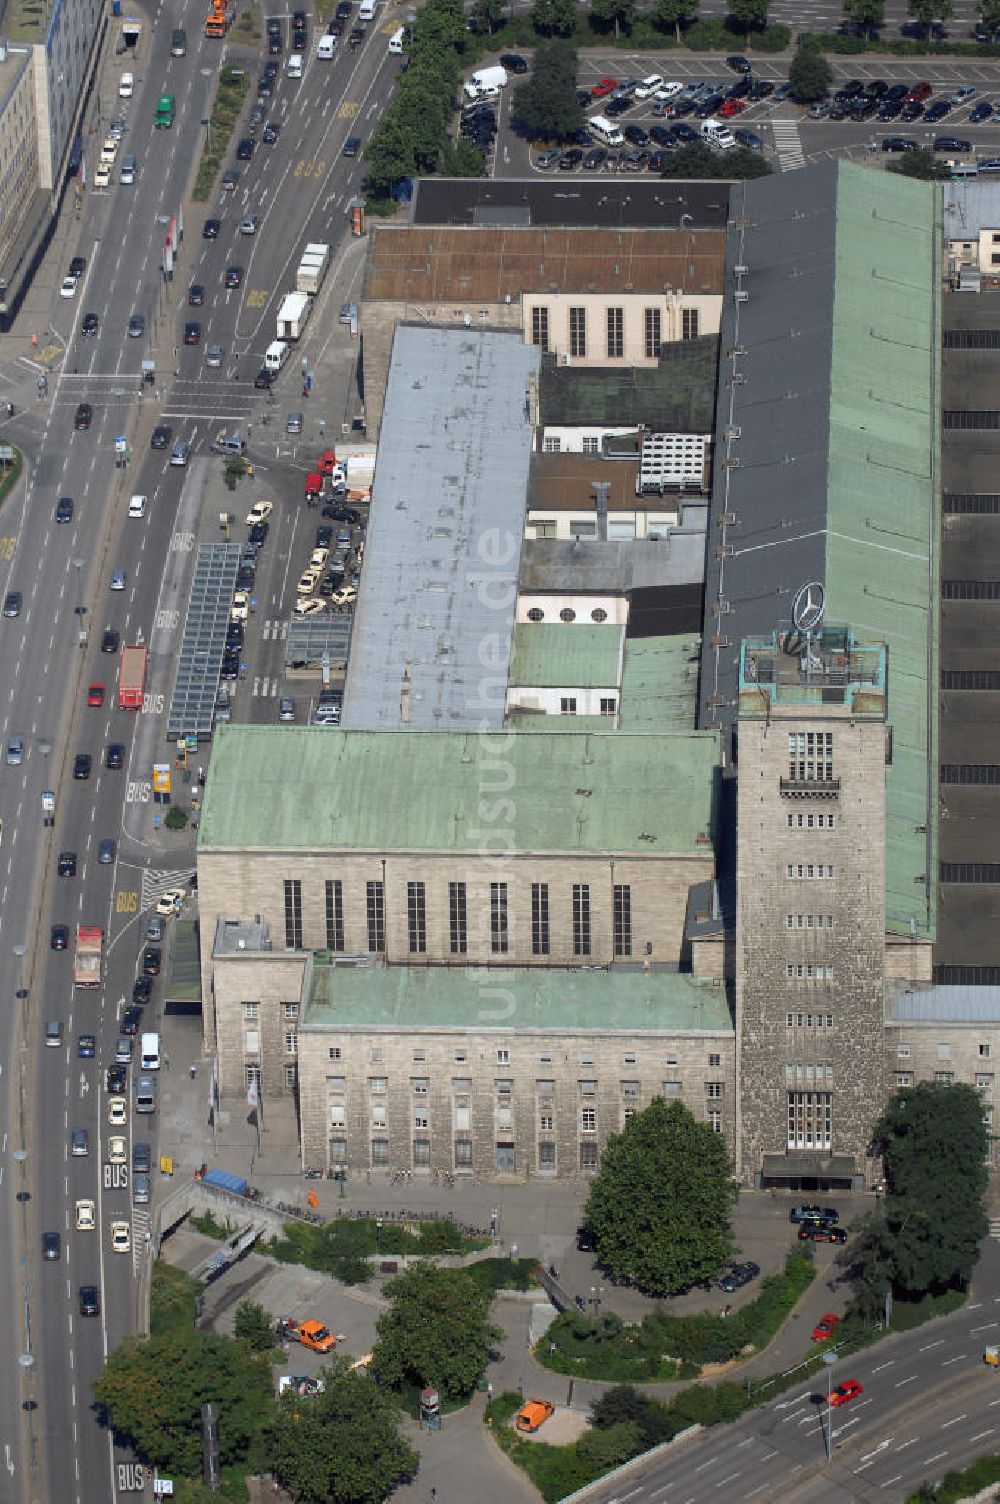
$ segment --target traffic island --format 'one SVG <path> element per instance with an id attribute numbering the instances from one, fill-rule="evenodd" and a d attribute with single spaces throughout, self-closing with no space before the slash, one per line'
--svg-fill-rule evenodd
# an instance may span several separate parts
<path id="1" fill-rule="evenodd" d="M 222 70 L 219 77 L 211 114 L 207 128 L 207 139 L 202 154 L 192 196 L 195 201 L 207 201 L 212 194 L 217 176 L 243 107 L 250 85 L 250 76 L 246 69 L 229 66 Z"/>

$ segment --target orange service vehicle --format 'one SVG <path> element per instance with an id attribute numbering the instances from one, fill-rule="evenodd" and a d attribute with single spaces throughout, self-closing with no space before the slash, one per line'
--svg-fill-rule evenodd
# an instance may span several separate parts
<path id="1" fill-rule="evenodd" d="M 336 1339 L 323 1323 L 315 1319 L 310 1319 L 298 1324 L 296 1335 L 300 1344 L 311 1350 L 325 1354 L 334 1348 Z"/>
<path id="2" fill-rule="evenodd" d="M 516 1428 L 521 1431 L 530 1433 L 536 1431 L 554 1412 L 554 1405 L 546 1400 L 532 1398 L 527 1401 L 518 1412 L 515 1419 Z"/>

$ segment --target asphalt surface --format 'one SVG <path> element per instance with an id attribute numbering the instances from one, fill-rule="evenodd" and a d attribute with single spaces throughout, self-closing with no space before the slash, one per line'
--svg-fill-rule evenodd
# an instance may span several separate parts
<path id="1" fill-rule="evenodd" d="M 247 431 L 251 419 L 302 407 L 298 361 L 288 361 L 272 402 L 252 384 L 305 240 L 331 241 L 337 268 L 350 251 L 350 201 L 359 188 L 363 162 L 340 157 L 347 135 L 367 137 L 397 75 L 383 42 L 384 12 L 363 46 L 317 62 L 312 24 L 305 75 L 296 83 L 282 69 L 267 115 L 283 127 L 275 145 L 258 145 L 234 192 L 217 194 L 203 209 L 186 203 L 221 48 L 201 36 L 204 6 L 189 4 L 152 30 L 145 24 L 136 57 L 106 57 L 85 145 L 89 185 L 110 115 L 122 113 L 128 122 L 109 189 L 86 189 L 78 218 L 69 193 L 64 222 L 5 352 L 1 391 L 18 409 L 3 432 L 26 452 L 27 484 L 5 508 L 0 529 L 0 593 L 23 592 L 20 618 L 1 621 L 0 740 L 24 737 L 25 758 L 0 778 L 0 985 L 12 1003 L 0 1065 L 0 1272 L 0 1338 L 9 1357 L 0 1374 L 0 1474 L 6 1499 L 110 1500 L 143 1491 L 142 1471 L 128 1452 L 115 1448 L 93 1412 L 91 1386 L 107 1354 L 141 1319 L 147 1211 L 131 1205 L 129 1169 L 105 1162 L 109 1132 L 156 1143 L 156 1117 L 135 1119 L 128 1081 L 129 1123 L 119 1131 L 109 1127 L 104 1076 L 141 961 L 146 923 L 158 895 L 193 871 L 193 842 L 153 828 L 152 763 L 173 760 L 164 733 L 196 542 L 217 520 L 220 464 L 203 458 L 218 426 Z M 286 580 L 319 517 L 301 518 L 303 454 L 270 446 L 285 467 L 269 475 L 279 506 L 269 545 L 270 595 L 286 619 L 291 602 Z M 73 949 L 49 950 L 50 925 L 100 924 L 105 932 L 105 982 L 98 992 L 73 989 Z M 106 627 L 150 647 L 145 703 L 139 714 L 117 709 L 117 656 L 99 650 Z M 192 461 L 182 468 L 149 447 L 152 428 L 161 419 L 192 444 Z M 161 272 L 161 247 L 183 204 L 186 232 L 171 282 Z M 277 688 L 281 643 L 261 620 L 253 636 Z M 88 262 L 74 299 L 59 298 L 59 284 L 74 253 Z M 178 109 L 170 131 L 153 129 L 156 97 L 173 91 Z M 100 1287 L 100 1318 L 81 1317 L 77 1292 L 83 1283 Z M 75 1231 L 75 1206 L 81 1198 L 95 1201 L 97 1230 Z M 110 1222 L 130 1222 L 131 1253 L 111 1252 Z M 225 56 L 258 72 L 259 59 L 229 37 Z M 163 976 L 144 1012 L 143 1028 L 159 1027 Z M 61 1260 L 42 1261 L 41 1239 L 50 1230 L 61 1234 Z M 122 155 L 138 157 L 138 178 L 131 188 L 117 182 Z M 171 26 L 186 24 L 188 56 L 169 56 Z M 70 1157 L 70 1135 L 78 1127 L 90 1133 L 88 1157 Z M 117 100 L 118 75 L 127 67 L 137 76 L 134 98 Z M 114 741 L 126 746 L 123 770 L 105 768 L 105 748 Z M 226 349 L 221 372 L 205 367 L 205 347 L 215 341 Z M 76 852 L 76 877 L 56 876 L 58 852 Z M 49 1018 L 63 1024 L 62 1045 L 48 1049 L 42 1038 Z M 98 844 L 109 837 L 118 843 L 115 863 L 98 864 Z M 43 825 L 41 791 L 56 793 L 55 823 Z M 82 401 L 94 408 L 91 427 L 76 431 L 73 416 Z M 192 318 L 202 325 L 199 345 L 183 344 L 183 325 Z M 148 497 L 143 519 L 126 517 L 132 492 Z M 90 778 L 71 777 L 76 754 L 91 754 Z M 96 1034 L 96 1057 L 80 1058 L 78 1035 Z M 72 522 L 54 522 L 60 497 L 73 498 Z M 105 683 L 104 705 L 87 707 L 87 686 Z M 200 238 L 206 215 L 222 220 L 217 240 Z M 205 284 L 204 307 L 186 305 L 191 282 Z M 140 393 L 142 360 L 155 362 L 155 382 Z M 331 273 L 324 291 L 331 301 L 350 294 Z M 247 697 L 244 714 L 273 714 L 273 705 Z M 240 538 L 251 492 L 234 498 Z M 223 286 L 230 264 L 244 268 L 239 290 Z M 142 339 L 125 335 L 133 312 L 146 320 Z M 255 236 L 238 233 L 247 212 L 260 216 Z M 80 333 L 87 312 L 99 317 L 96 337 Z M 116 464 L 117 438 L 126 442 L 127 464 Z M 35 392 L 40 370 L 48 371 L 48 393 Z M 125 589 L 109 588 L 116 570 L 125 571 Z M 308 360 L 323 352 L 304 340 Z"/>

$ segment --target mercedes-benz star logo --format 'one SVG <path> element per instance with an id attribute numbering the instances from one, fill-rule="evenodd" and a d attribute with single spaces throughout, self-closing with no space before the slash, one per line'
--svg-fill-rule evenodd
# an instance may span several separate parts
<path id="1" fill-rule="evenodd" d="M 820 581 L 811 581 L 800 588 L 794 598 L 792 608 L 792 618 L 795 626 L 801 633 L 809 633 L 817 628 L 823 617 L 825 606 L 825 588 Z"/>

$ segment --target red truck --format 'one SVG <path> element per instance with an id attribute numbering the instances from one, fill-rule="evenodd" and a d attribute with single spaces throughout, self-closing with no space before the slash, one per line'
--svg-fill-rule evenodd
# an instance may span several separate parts
<path id="1" fill-rule="evenodd" d="M 77 926 L 75 959 L 74 964 L 74 982 L 77 987 L 100 987 L 102 976 L 103 932 L 99 926 L 81 925 Z"/>
<path id="2" fill-rule="evenodd" d="M 148 651 L 146 645 L 127 645 L 122 648 L 118 680 L 118 705 L 120 709 L 131 710 L 142 710 Z"/>

